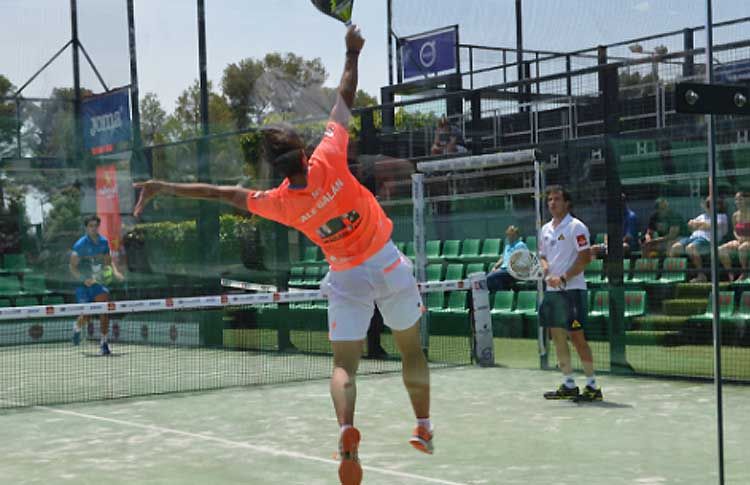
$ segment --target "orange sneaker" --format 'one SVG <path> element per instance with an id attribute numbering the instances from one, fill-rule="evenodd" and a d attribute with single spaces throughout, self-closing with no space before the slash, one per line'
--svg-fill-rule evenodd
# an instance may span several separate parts
<path id="1" fill-rule="evenodd" d="M 429 430 L 422 426 L 417 426 L 412 436 L 409 440 L 409 442 L 413 447 L 422 452 L 428 454 L 433 454 L 434 447 L 432 442 L 433 436 L 433 431 Z"/>
<path id="2" fill-rule="evenodd" d="M 363 477 L 363 472 L 358 457 L 358 448 L 361 438 L 360 432 L 356 428 L 352 427 L 346 429 L 341 435 L 339 442 L 339 455 L 341 460 L 338 471 L 340 480 L 342 485 L 360 485 Z"/>

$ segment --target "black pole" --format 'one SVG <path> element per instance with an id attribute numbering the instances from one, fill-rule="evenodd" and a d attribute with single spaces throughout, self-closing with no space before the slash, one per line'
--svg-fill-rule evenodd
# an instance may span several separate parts
<path id="1" fill-rule="evenodd" d="M 17 153 L 17 157 L 20 159 L 22 156 L 22 147 L 21 132 L 22 128 L 21 113 L 21 107 L 20 100 L 17 96 L 15 99 L 16 107 L 16 123 Z"/>
<path id="2" fill-rule="evenodd" d="M 718 234 L 717 211 L 718 190 L 716 177 L 715 138 L 714 116 L 709 113 L 706 117 L 707 123 L 707 136 L 710 206 L 711 228 L 711 255 L 712 319 L 712 327 L 714 347 L 714 377 L 716 392 L 718 465 L 719 485 L 725 484 L 724 470 L 723 404 L 721 355 L 720 302 L 718 275 Z M 706 74 L 706 83 L 710 85 L 714 83 L 713 58 L 713 35 L 712 0 L 706 0 L 706 54 L 705 58 Z"/>
<path id="3" fill-rule="evenodd" d="M 205 15 L 205 0 L 197 0 L 198 39 L 200 106 L 201 137 L 197 140 L 197 171 L 198 181 L 204 183 L 211 183 L 211 176 L 209 162 L 209 142 L 207 138 L 209 131 L 209 100 L 207 70 L 206 28 Z M 199 206 L 199 216 L 197 222 L 197 227 L 200 243 L 204 250 L 204 263 L 208 269 L 218 261 L 218 246 L 219 230 L 218 211 L 216 206 L 206 201 L 200 201 Z M 210 270 L 206 273 L 210 275 Z"/>
<path id="4" fill-rule="evenodd" d="M 694 50 L 694 31 L 690 28 L 686 28 L 683 32 L 683 50 L 686 52 Z M 690 53 L 685 56 L 683 67 L 683 77 L 691 77 L 694 73 L 694 54 Z"/>
<path id="5" fill-rule="evenodd" d="M 516 27 L 516 53 L 517 71 L 518 81 L 524 79 L 523 62 L 523 55 L 522 14 L 522 0 L 516 0 L 515 3 Z"/>
<path id="6" fill-rule="evenodd" d="M 71 20 L 71 36 L 74 86 L 74 131 L 73 135 L 74 149 L 73 158 L 79 160 L 82 158 L 82 149 L 81 138 L 82 134 L 81 123 L 81 97 L 80 74 L 79 45 L 77 13 L 77 0 L 70 0 Z"/>
<path id="7" fill-rule="evenodd" d="M 388 79 L 389 85 L 393 85 L 393 47 L 392 14 L 392 0 L 387 0 L 387 35 L 388 57 Z"/>
<path id="8" fill-rule="evenodd" d="M 133 154 L 131 166 L 131 174 L 134 179 L 147 178 L 152 175 L 151 171 L 147 170 L 143 162 L 144 158 L 142 150 L 142 138 L 140 114 L 139 95 L 139 86 L 137 64 L 137 56 L 134 9 L 134 0 L 127 0 L 128 31 L 130 64 L 130 81 L 132 136 Z"/>

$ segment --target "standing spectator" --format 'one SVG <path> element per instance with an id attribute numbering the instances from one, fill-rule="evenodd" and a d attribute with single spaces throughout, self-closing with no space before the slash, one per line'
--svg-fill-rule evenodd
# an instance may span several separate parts
<path id="1" fill-rule="evenodd" d="M 745 279 L 750 275 L 748 272 L 748 264 L 750 257 L 750 192 L 746 192 L 740 191 L 735 194 L 735 206 L 736 210 L 732 216 L 733 235 L 735 239 L 728 242 L 719 247 L 719 255 L 723 266 L 728 272 L 728 279 L 730 282 L 735 280 L 732 270 L 732 261 L 734 254 L 740 262 L 741 274 L 737 277 L 736 281 L 740 281 Z"/>
<path id="2" fill-rule="evenodd" d="M 655 211 L 650 217 L 646 232 L 641 245 L 643 256 L 647 258 L 661 257 L 666 254 L 679 237 L 687 234 L 687 228 L 681 216 L 671 209 L 666 199 L 662 198 L 658 198 L 655 203 Z"/>
<path id="3" fill-rule="evenodd" d="M 626 194 L 622 193 L 621 195 L 623 206 L 623 255 L 628 257 L 632 251 L 637 251 L 639 247 L 638 232 L 638 221 L 637 216 L 633 210 L 628 207 Z M 607 251 L 608 238 L 605 234 L 605 239 L 603 244 L 599 244 L 592 246 L 592 251 L 598 255 L 604 255 Z"/>
<path id="4" fill-rule="evenodd" d="M 707 197 L 703 202 L 704 212 L 688 222 L 688 227 L 692 232 L 690 236 L 683 238 L 679 241 L 673 244 L 670 251 L 670 256 L 680 256 L 686 253 L 696 270 L 697 275 L 690 281 L 694 283 L 707 281 L 706 273 L 702 270 L 703 266 L 702 256 L 708 253 L 710 248 L 711 236 L 711 219 L 708 211 L 710 210 L 711 198 Z M 717 218 L 718 226 L 717 230 L 718 240 L 721 241 L 728 232 L 728 219 L 726 213 L 718 213 Z"/>
<path id="5" fill-rule="evenodd" d="M 571 215 L 572 201 L 570 194 L 562 186 L 549 186 L 545 192 L 548 209 L 553 219 L 542 227 L 539 240 L 539 257 L 544 272 L 546 286 L 539 310 L 539 322 L 542 327 L 549 328 L 556 349 L 559 368 L 563 374 L 563 383 L 554 391 L 546 392 L 543 398 L 552 400 L 569 399 L 580 401 L 602 401 L 602 390 L 597 387 L 594 369 L 593 354 L 584 334 L 587 314 L 587 288 L 583 273 L 585 267 L 591 259 L 590 234 L 584 223 Z M 574 381 L 568 338 L 572 341 L 580 358 L 587 380 L 582 393 Z"/>
<path id="6" fill-rule="evenodd" d="M 507 269 L 511 254 L 520 249 L 528 249 L 525 243 L 519 239 L 519 228 L 514 225 L 509 225 L 505 232 L 506 238 L 505 238 L 503 254 L 495 264 L 490 272 L 487 276 L 488 291 L 500 291 L 509 289 L 512 287 L 515 280 L 509 273 Z"/>
<path id="7" fill-rule="evenodd" d="M 458 153 L 466 153 L 467 151 L 462 133 L 460 129 L 454 125 L 450 124 L 446 117 L 442 117 L 438 123 L 435 133 L 435 139 L 431 151 L 433 155 L 438 155 Z"/>

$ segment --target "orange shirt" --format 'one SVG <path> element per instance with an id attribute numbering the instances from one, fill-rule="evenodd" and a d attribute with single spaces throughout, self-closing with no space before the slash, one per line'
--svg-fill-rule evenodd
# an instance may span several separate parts
<path id="1" fill-rule="evenodd" d="M 323 139 L 309 159 L 306 186 L 302 188 L 291 187 L 287 178 L 277 188 L 266 191 L 253 191 L 248 195 L 247 206 L 249 211 L 263 217 L 294 228 L 300 231 L 321 248 L 333 271 L 347 270 L 360 264 L 379 251 L 391 239 L 392 223 L 375 198 L 350 172 L 347 162 L 348 131 L 342 125 L 329 121 Z"/>

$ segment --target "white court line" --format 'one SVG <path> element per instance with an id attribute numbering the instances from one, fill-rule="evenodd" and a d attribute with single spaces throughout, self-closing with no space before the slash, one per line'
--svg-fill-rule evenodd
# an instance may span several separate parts
<path id="1" fill-rule="evenodd" d="M 179 435 L 222 444 L 226 446 L 247 449 L 261 453 L 329 464 L 338 465 L 338 461 L 313 456 L 295 452 L 281 450 L 266 446 L 255 445 L 197 433 L 193 433 L 149 424 L 144 424 L 106 417 L 43 406 L 33 406 L 34 409 L 92 420 L 107 422 L 120 425 L 171 434 Z M 386 475 L 417 480 L 421 483 L 432 483 L 446 485 L 469 485 L 465 483 L 445 480 L 369 466 L 362 466 L 363 470 Z"/>

